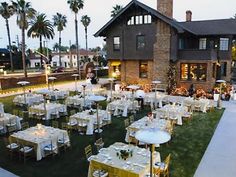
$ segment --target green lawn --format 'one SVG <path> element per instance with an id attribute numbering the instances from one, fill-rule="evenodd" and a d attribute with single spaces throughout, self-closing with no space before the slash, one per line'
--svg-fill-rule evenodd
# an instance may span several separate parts
<path id="1" fill-rule="evenodd" d="M 223 112 L 223 110 L 215 110 L 214 112 L 206 113 L 195 113 L 192 121 L 188 123 L 184 122 L 184 126 L 175 126 L 174 135 L 168 145 L 161 145 L 161 147 L 156 149 L 161 153 L 162 160 L 170 153 L 172 154 L 170 167 L 171 177 L 192 177 L 202 157 L 213 134 Z M 0 166 L 5 169 L 10 171 L 22 177 L 45 177 L 43 176 L 52 177 L 87 177 L 88 163 L 85 158 L 84 152 L 84 148 L 86 145 L 94 143 L 94 137 L 92 136 L 79 135 L 76 131 L 71 134 L 72 149 L 62 153 L 54 158 L 49 157 L 37 162 L 33 159 L 29 160 L 25 164 L 17 158 L 11 160 L 4 151 L 4 145 L 1 137 L 0 146 Z M 124 142 L 125 134 L 126 133 L 123 122 L 124 118 L 113 118 L 110 126 L 105 127 L 102 136 L 105 142 L 106 147 L 118 141 Z M 13 97 L 0 98 L 0 102 L 4 103 L 5 107 L 5 112 L 12 112 L 13 108 L 12 101 Z M 145 108 L 134 116 L 137 119 L 141 118 L 149 112 L 149 108 Z M 35 125 L 37 122 L 30 121 L 30 125 Z"/>

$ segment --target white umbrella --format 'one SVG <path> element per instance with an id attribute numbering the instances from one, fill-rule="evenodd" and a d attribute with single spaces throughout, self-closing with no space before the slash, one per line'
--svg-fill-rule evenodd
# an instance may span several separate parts
<path id="1" fill-rule="evenodd" d="M 94 95 L 90 96 L 89 95 L 88 99 L 95 102 L 97 111 L 97 132 L 99 135 L 99 133 L 103 131 L 100 129 L 100 120 L 98 114 L 98 104 L 101 100 L 102 101 L 106 100 L 106 97 L 102 96 Z"/>
<path id="2" fill-rule="evenodd" d="M 149 128 L 151 129 L 146 129 L 137 131 L 135 135 L 135 138 L 138 140 L 147 144 L 150 144 L 150 177 L 154 176 L 153 175 L 153 154 L 154 144 L 160 144 L 168 142 L 171 138 L 170 134 L 165 131 L 160 130 L 155 128 Z"/>

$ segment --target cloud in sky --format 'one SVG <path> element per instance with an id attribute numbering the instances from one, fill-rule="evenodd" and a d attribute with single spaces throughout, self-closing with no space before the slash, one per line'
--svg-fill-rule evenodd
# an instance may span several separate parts
<path id="1" fill-rule="evenodd" d="M 193 20 L 218 19 L 229 18 L 233 16 L 236 12 L 236 1 L 234 0 L 221 1 L 211 0 L 174 0 L 174 18 L 179 21 L 185 21 L 185 11 L 190 9 L 193 13 Z M 99 30 L 103 25 L 111 19 L 110 15 L 113 6 L 117 4 L 124 6 L 130 2 L 130 0 L 84 0 L 84 7 L 79 13 L 79 23 L 82 15 L 88 15 L 91 19 L 91 23 L 88 28 L 88 39 L 89 47 L 101 46 L 103 42 L 103 38 L 96 38 L 92 35 Z M 54 15 L 58 12 L 63 14 L 67 16 L 68 23 L 66 29 L 62 33 L 62 45 L 69 45 L 70 39 L 72 44 L 75 43 L 74 33 L 75 29 L 74 24 L 74 14 L 70 10 L 66 0 L 28 0 L 37 11 L 41 13 L 45 13 L 50 21 Z M 0 47 L 6 47 L 7 43 L 7 34 L 4 19 L 0 17 Z M 10 19 L 10 25 L 11 31 L 12 41 L 16 41 L 16 35 L 19 35 L 19 40 L 21 40 L 21 33 L 16 24 L 16 17 Z M 82 48 L 85 46 L 84 28 L 80 22 L 79 27 L 79 43 Z M 38 48 L 39 44 L 39 39 L 27 39 L 26 44 L 31 48 Z M 156 8 L 156 0 L 141 0 L 139 1 L 153 8 Z M 48 46 L 51 47 L 58 41 L 58 33 L 55 29 L 55 35 L 54 39 L 48 42 Z"/>

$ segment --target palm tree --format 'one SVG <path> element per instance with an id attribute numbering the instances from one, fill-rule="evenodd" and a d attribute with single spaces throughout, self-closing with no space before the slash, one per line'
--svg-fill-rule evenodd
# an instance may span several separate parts
<path id="1" fill-rule="evenodd" d="M 59 48 L 58 46 L 59 52 L 59 64 L 60 68 L 62 66 L 61 57 L 61 32 L 66 26 L 67 21 L 66 16 L 59 13 L 57 13 L 57 14 L 53 16 L 53 25 L 56 26 L 59 33 Z"/>
<path id="2" fill-rule="evenodd" d="M 18 0 L 15 2 L 13 1 L 12 3 L 15 9 L 16 9 L 17 19 L 17 23 L 20 29 L 21 29 L 22 37 L 22 50 L 21 48 L 22 54 L 22 59 L 24 74 L 25 77 L 27 77 L 26 63 L 25 50 L 25 31 L 28 27 L 29 23 L 28 22 L 30 18 L 31 20 L 34 16 L 36 12 L 31 6 L 31 3 L 29 2 L 25 2 L 25 0 Z"/>
<path id="3" fill-rule="evenodd" d="M 85 33 L 86 47 L 86 59 L 88 59 L 88 48 L 87 33 L 87 28 L 89 25 L 91 21 L 90 17 L 87 16 L 87 15 L 83 15 L 85 16 L 82 16 L 81 21 L 85 29 Z"/>
<path id="4" fill-rule="evenodd" d="M 77 61 L 78 65 L 79 79 L 81 79 L 80 65 L 79 50 L 78 35 L 78 22 L 77 17 L 79 10 L 83 8 L 84 4 L 83 0 L 68 0 L 67 2 L 69 5 L 70 9 L 74 12 L 75 16 L 75 31 L 76 45 Z"/>
<path id="5" fill-rule="evenodd" d="M 43 53 L 42 44 L 42 37 L 46 38 L 47 39 L 53 39 L 54 35 L 54 32 L 52 23 L 48 20 L 47 21 L 46 16 L 43 12 L 42 14 L 37 14 L 36 16 L 30 23 L 31 26 L 27 33 L 28 37 L 37 38 L 39 38 L 40 42 L 40 53 Z M 40 55 L 40 61 L 41 67 L 43 66 L 42 55 Z"/>
<path id="6" fill-rule="evenodd" d="M 10 55 L 11 71 L 13 72 L 14 70 L 13 65 L 12 52 L 11 41 L 10 32 L 8 19 L 12 16 L 14 15 L 15 11 L 15 10 L 14 6 L 10 5 L 7 4 L 9 3 L 4 2 L 2 3 L 1 4 L 0 9 L 0 13 L 3 18 L 5 19 L 7 31 L 8 37 L 9 47 Z"/>
<path id="7" fill-rule="evenodd" d="M 122 10 L 123 6 L 121 5 L 115 5 L 117 6 L 113 6 L 113 10 L 111 12 L 111 17 L 114 17 Z"/>

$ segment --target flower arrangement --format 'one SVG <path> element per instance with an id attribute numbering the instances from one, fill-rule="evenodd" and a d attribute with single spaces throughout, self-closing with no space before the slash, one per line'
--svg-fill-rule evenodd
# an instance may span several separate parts
<path id="1" fill-rule="evenodd" d="M 118 154 L 116 154 L 119 158 L 120 160 L 120 158 L 124 160 L 125 160 L 130 157 L 132 157 L 133 153 L 133 151 L 130 151 L 129 149 L 127 150 L 119 150 L 121 151 L 116 153 Z"/>
<path id="2" fill-rule="evenodd" d="M 89 115 L 93 115 L 95 112 L 92 110 L 90 110 L 89 113 Z"/>

